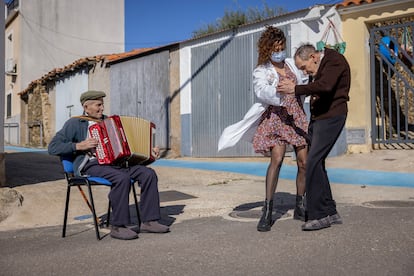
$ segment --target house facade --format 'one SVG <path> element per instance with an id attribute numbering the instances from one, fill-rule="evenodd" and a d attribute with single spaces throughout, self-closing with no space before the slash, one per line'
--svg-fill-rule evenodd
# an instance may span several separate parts
<path id="1" fill-rule="evenodd" d="M 21 115 L 29 122 L 21 132 L 21 137 L 24 146 L 45 148 L 57 131 L 62 128 L 64 122 L 72 116 L 80 115 L 84 112 L 79 101 L 81 93 L 90 89 L 99 90 L 106 90 L 109 86 L 109 77 L 108 70 L 104 65 L 105 56 L 96 56 L 94 57 L 82 58 L 64 67 L 55 69 L 49 72 L 40 78 L 30 83 L 27 88 L 19 93 L 22 102 Z M 90 71 L 94 72 L 93 78 L 89 73 Z"/>
<path id="2" fill-rule="evenodd" d="M 342 22 L 342 35 L 347 44 L 345 55 L 351 67 L 351 86 L 348 119 L 346 123 L 348 151 L 353 153 L 368 152 L 374 148 L 405 149 L 413 149 L 414 137 L 414 94 L 413 87 L 414 74 L 412 44 L 414 36 L 414 5 L 412 0 L 372 0 L 368 1 L 360 0 L 347 0 L 336 6 Z M 394 63 L 390 63 L 379 49 L 389 52 L 391 47 L 381 42 L 383 37 L 392 39 L 396 44 L 392 47 L 398 54 L 395 58 Z M 396 77 L 400 79 L 398 87 L 394 81 Z"/>
<path id="3" fill-rule="evenodd" d="M 4 131 L 5 144 L 20 145 L 27 143 L 22 138 L 28 126 L 39 123 L 34 121 L 30 121 L 21 114 L 21 101 L 18 93 L 27 88 L 32 81 L 40 78 L 55 68 L 63 67 L 82 57 L 124 52 L 124 1 L 100 0 L 83 1 L 79 0 L 11 0 L 6 4 L 5 39 L 5 95 L 0 95 L 5 98 Z"/>
<path id="4" fill-rule="evenodd" d="M 179 153 L 179 144 L 172 138 L 170 129 L 176 129 L 179 124 L 171 121 L 171 106 L 178 106 L 177 99 L 173 100 L 170 91 L 174 89 L 173 82 L 178 83 L 178 80 L 174 80 L 176 73 L 171 74 L 170 65 L 178 64 L 177 45 L 171 45 L 167 48 L 149 49 L 138 49 L 125 53 L 97 56 L 80 59 L 62 68 L 54 69 L 47 74 L 29 84 L 27 88 L 19 93 L 22 100 L 22 114 L 31 121 L 38 123 L 28 125 L 27 130 L 22 135 L 25 145 L 33 147 L 46 147 L 55 134 L 70 117 L 80 115 L 84 112 L 79 100 L 81 93 L 87 90 L 98 90 L 105 91 L 107 95 L 105 99 L 105 114 L 109 115 L 114 114 L 125 116 L 139 117 L 150 121 L 156 125 L 155 142 L 163 153 L 175 154 Z"/>

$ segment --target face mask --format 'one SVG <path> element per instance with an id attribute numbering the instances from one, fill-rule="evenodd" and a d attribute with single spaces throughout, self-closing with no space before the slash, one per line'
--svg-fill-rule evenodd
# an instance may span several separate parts
<path id="1" fill-rule="evenodd" d="M 284 61 L 286 57 L 286 52 L 284 49 L 283 51 L 277 52 L 272 52 L 271 56 L 271 60 L 274 62 L 279 63 Z"/>

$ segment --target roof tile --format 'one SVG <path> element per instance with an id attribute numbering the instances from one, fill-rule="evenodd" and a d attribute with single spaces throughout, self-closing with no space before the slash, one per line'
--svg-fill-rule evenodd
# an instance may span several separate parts
<path id="1" fill-rule="evenodd" d="M 361 5 L 365 3 L 367 3 L 367 4 L 375 2 L 375 0 L 344 0 L 343 2 L 336 5 L 336 8 L 342 7 L 346 7 L 354 5 L 356 6 Z"/>
<path id="2" fill-rule="evenodd" d="M 128 52 L 119 53 L 102 55 L 81 58 L 73 62 L 72 63 L 61 68 L 55 68 L 50 71 L 38 79 L 33 81 L 29 84 L 27 88 L 17 94 L 21 96 L 30 92 L 36 85 L 44 83 L 46 81 L 51 80 L 64 74 L 75 70 L 81 67 L 89 64 L 93 64 L 97 63 L 101 61 L 111 62 L 129 57 L 140 54 L 153 49 L 154 48 L 142 48 L 138 49 L 135 49 Z"/>

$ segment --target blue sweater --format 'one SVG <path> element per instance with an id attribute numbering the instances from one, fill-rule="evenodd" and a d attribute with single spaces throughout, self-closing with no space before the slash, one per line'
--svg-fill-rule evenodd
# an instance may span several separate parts
<path id="1" fill-rule="evenodd" d="M 81 175 L 79 168 L 87 152 L 85 151 L 76 151 L 76 144 L 86 139 L 88 134 L 89 121 L 85 119 L 81 118 L 74 117 L 66 121 L 62 129 L 57 132 L 48 146 L 48 151 L 50 155 L 66 156 L 72 158 L 73 160 L 74 171 L 77 176 Z"/>

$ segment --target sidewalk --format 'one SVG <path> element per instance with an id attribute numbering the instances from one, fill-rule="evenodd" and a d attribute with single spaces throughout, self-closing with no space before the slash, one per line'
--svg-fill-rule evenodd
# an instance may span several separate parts
<path id="1" fill-rule="evenodd" d="M 179 159 L 161 159 L 152 164 L 158 175 L 161 205 L 176 203 L 185 204 L 187 210 L 173 218 L 177 222 L 200 217 L 223 216 L 229 219 L 257 220 L 264 195 L 264 177 L 268 163 L 268 158 L 244 158 L 200 159 L 183 158 Z M 382 151 L 368 154 L 346 155 L 327 159 L 328 174 L 331 180 L 334 197 L 339 204 L 368 204 L 367 202 L 388 200 L 414 203 L 414 155 L 409 151 Z M 66 184 L 58 158 L 39 150 L 12 148 L 6 157 L 7 178 L 11 181 L 10 186 L 24 197 L 21 207 L 14 208 L 6 220 L 0 222 L 0 231 L 14 229 L 57 225 L 61 225 L 64 204 L 66 193 Z M 294 203 L 296 166 L 288 156 L 282 168 L 276 195 L 277 204 L 290 206 Z M 70 205 L 69 223 L 85 222 L 82 218 L 89 218 L 89 212 L 78 192 L 74 189 Z M 95 187 L 98 211 L 106 211 L 106 196 L 108 191 L 106 187 Z M 243 214 L 232 214 L 234 208 L 251 202 L 252 207 Z"/>

